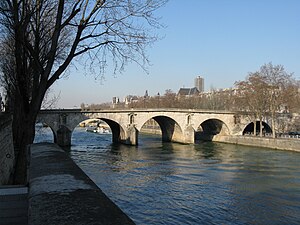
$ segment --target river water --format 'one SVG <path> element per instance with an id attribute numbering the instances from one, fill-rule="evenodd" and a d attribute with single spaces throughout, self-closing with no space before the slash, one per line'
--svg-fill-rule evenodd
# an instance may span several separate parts
<path id="1" fill-rule="evenodd" d="M 173 143 L 162 143 L 160 136 L 140 135 L 139 140 L 139 146 L 128 146 L 111 144 L 111 134 L 98 134 L 86 132 L 83 128 L 76 128 L 72 137 L 72 145 L 69 153 L 72 158 L 101 189 L 112 200 L 137 224 L 275 224 L 300 224 L 300 153 L 207 142 L 202 142 L 192 145 L 185 145 Z M 36 141 L 52 141 L 52 136 L 50 132 L 37 133 Z"/>

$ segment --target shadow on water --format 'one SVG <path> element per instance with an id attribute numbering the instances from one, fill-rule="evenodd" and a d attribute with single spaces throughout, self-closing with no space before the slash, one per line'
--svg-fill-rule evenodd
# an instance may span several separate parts
<path id="1" fill-rule="evenodd" d="M 206 159 L 208 159 L 216 157 L 218 154 L 221 146 L 220 145 L 218 149 L 217 147 L 218 146 L 214 143 L 210 141 L 197 141 L 194 146 L 195 151 L 196 151 L 200 152 L 202 157 Z"/>

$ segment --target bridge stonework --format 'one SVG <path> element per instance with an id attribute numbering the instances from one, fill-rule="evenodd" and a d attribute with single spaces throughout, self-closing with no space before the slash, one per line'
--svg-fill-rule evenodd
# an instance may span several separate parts
<path id="1" fill-rule="evenodd" d="M 112 133 L 112 141 L 116 143 L 122 143 L 130 145 L 138 145 L 138 136 L 144 124 L 151 119 L 154 119 L 160 126 L 162 133 L 162 141 L 168 141 L 183 143 L 187 144 L 194 143 L 195 139 L 195 133 L 198 132 L 203 139 L 212 139 L 217 136 L 223 135 L 241 135 L 245 127 L 251 122 L 247 116 L 237 116 L 234 112 L 216 111 L 179 110 L 175 109 L 150 109 L 112 110 L 82 111 L 79 109 L 74 109 L 70 110 L 41 110 L 36 122 L 42 122 L 47 124 L 51 129 L 54 135 L 54 142 L 61 146 L 70 146 L 72 133 L 76 126 L 83 121 L 90 119 L 100 119 L 104 121 L 110 126 Z"/>

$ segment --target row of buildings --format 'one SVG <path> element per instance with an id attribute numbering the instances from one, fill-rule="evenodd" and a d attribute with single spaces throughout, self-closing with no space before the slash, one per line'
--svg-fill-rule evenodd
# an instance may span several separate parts
<path id="1" fill-rule="evenodd" d="M 199 95 L 200 93 L 204 93 L 204 78 L 200 76 L 197 76 L 194 80 L 194 87 L 188 88 L 180 88 L 177 94 L 179 96 L 190 96 Z M 140 99 L 140 97 L 135 95 L 129 95 L 124 98 L 124 104 L 127 105 Z M 112 106 L 120 104 L 121 101 L 120 101 L 119 97 L 113 97 L 112 102 Z M 147 89 L 144 96 L 144 98 L 148 98 L 149 97 Z M 160 96 L 159 92 L 156 96 Z"/>

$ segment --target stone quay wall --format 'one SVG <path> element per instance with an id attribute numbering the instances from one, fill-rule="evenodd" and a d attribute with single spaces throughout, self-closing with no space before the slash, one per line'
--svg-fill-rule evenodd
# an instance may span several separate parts
<path id="1" fill-rule="evenodd" d="M 14 165 L 15 160 L 13 143 L 12 130 L 12 119 L 10 115 L 0 113 L 0 185 L 2 185 L 9 184 L 10 178 L 13 171 Z"/>
<path id="2" fill-rule="evenodd" d="M 277 138 L 275 139 L 267 137 L 263 137 L 243 136 L 220 136 L 218 135 L 213 138 L 213 141 L 226 143 L 242 145 L 260 147 L 270 148 L 274 149 L 283 150 L 293 151 L 300 152 L 300 139 L 295 139 L 289 138 L 283 139 L 285 138 Z"/>

